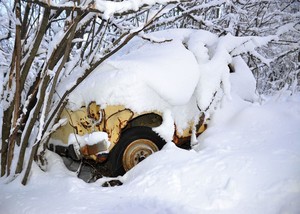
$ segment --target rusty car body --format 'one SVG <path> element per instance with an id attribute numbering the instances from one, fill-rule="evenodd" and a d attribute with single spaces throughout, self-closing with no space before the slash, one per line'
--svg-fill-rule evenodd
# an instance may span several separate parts
<path id="1" fill-rule="evenodd" d="M 57 144 L 50 143 L 49 147 L 58 153 L 64 155 L 68 154 L 71 157 L 78 160 L 83 159 L 91 160 L 96 164 L 106 164 L 110 171 L 109 175 L 114 176 L 123 174 L 147 157 L 153 153 L 161 149 L 166 142 L 156 133 L 151 129 L 161 125 L 163 121 L 161 112 L 156 111 L 137 113 L 121 105 L 115 106 L 107 106 L 103 109 L 93 101 L 86 108 L 85 106 L 76 111 L 66 110 L 62 113 L 61 118 L 67 118 L 67 124 L 52 134 L 52 141 L 61 143 Z M 176 128 L 173 137 L 173 142 L 179 147 L 188 148 L 190 144 L 190 138 L 194 129 L 197 136 L 203 132 L 206 128 L 206 124 L 204 120 L 204 114 L 199 119 L 197 124 L 190 122 L 189 127 L 180 132 Z M 94 140 L 83 144 L 77 139 L 81 136 L 87 136 L 93 133 L 107 133 L 107 138 Z M 75 141 L 70 144 L 70 136 L 75 136 Z"/>

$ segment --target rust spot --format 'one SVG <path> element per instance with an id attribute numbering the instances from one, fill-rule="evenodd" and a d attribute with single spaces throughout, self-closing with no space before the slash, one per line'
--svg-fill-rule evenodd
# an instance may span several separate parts
<path id="1" fill-rule="evenodd" d="M 86 156 L 90 154 L 88 154 L 88 150 L 87 146 L 83 146 L 85 147 L 81 147 L 80 150 L 81 154 L 85 155 Z"/>

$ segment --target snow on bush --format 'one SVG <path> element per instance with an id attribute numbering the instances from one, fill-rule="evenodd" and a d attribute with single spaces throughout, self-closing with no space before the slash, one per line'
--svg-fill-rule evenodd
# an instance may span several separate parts
<path id="1" fill-rule="evenodd" d="M 231 90 L 242 98 L 244 99 L 252 102 L 257 100 L 258 99 L 258 95 L 256 93 L 256 81 L 251 71 L 247 65 L 244 61 L 240 56 L 236 56 L 238 57 L 234 57 L 231 64 L 234 68 L 234 73 L 231 73 L 230 76 L 231 86 Z"/>

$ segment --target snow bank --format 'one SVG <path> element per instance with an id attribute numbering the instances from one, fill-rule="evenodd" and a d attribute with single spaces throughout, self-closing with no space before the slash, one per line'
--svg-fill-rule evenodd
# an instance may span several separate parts
<path id="1" fill-rule="evenodd" d="M 18 180 L 8 184 L 4 184 L 4 179 L 0 178 L 0 213 L 12 214 L 17 213 L 83 213 L 89 214 L 101 212 L 105 214 L 114 213 L 185 213 L 189 214 L 206 213 L 255 213 L 259 214 L 300 213 L 300 187 L 300 95 L 268 99 L 264 105 L 247 102 L 233 94 L 231 102 L 224 100 L 222 109 L 217 110 L 213 117 L 209 127 L 198 139 L 200 143 L 191 151 L 181 150 L 171 143 L 167 143 L 163 150 L 152 155 L 131 170 L 120 179 L 124 182 L 123 186 L 107 188 L 101 187 L 102 183 L 110 178 L 103 178 L 94 183 L 88 184 L 77 178 L 75 173 L 68 171 L 64 166 L 59 156 L 49 152 L 47 156 L 50 167 L 47 172 L 41 172 L 39 168 L 34 165 L 33 173 L 28 186 L 23 187 Z"/>

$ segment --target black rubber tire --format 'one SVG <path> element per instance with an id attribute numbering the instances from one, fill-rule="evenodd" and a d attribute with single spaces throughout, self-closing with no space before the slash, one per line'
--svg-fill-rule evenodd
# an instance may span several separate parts
<path id="1" fill-rule="evenodd" d="M 162 148 L 166 143 L 162 138 L 149 127 L 144 127 L 140 126 L 138 127 L 134 127 L 127 130 L 123 133 L 122 134 L 119 141 L 109 154 L 109 157 L 108 162 L 109 160 L 111 166 L 112 176 L 115 177 L 120 175 L 124 175 L 126 171 L 123 166 L 122 160 L 124 152 L 129 145 L 136 140 L 140 139 L 144 139 L 152 141 L 157 147 L 160 151 Z"/>

